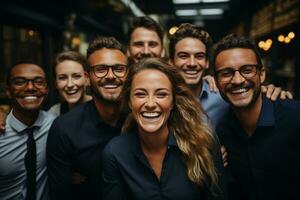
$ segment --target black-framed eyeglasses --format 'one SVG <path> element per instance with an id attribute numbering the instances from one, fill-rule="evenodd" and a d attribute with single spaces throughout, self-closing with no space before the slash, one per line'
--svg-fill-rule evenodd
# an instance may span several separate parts
<path id="1" fill-rule="evenodd" d="M 96 77 L 101 78 L 105 77 L 108 73 L 110 68 L 111 68 L 114 75 L 119 78 L 123 78 L 126 74 L 127 70 L 127 65 L 122 64 L 108 65 L 104 64 L 100 64 L 98 65 L 90 66 L 90 71 L 92 71 Z"/>
<path id="2" fill-rule="evenodd" d="M 23 77 L 18 77 L 14 78 L 9 81 L 12 86 L 16 88 L 23 88 L 27 86 L 29 82 L 31 82 L 35 88 L 41 89 L 46 87 L 47 86 L 47 82 L 45 78 L 43 77 L 36 77 L 32 79 L 28 79 Z"/>
<path id="3" fill-rule="evenodd" d="M 215 76 L 218 82 L 222 82 L 222 83 L 231 81 L 237 70 L 240 74 L 242 76 L 246 79 L 250 79 L 254 77 L 257 73 L 258 69 L 262 69 L 261 65 L 255 64 L 247 64 L 240 67 L 238 68 L 240 69 L 235 69 L 231 67 L 229 67 L 219 70 L 215 72 Z"/>

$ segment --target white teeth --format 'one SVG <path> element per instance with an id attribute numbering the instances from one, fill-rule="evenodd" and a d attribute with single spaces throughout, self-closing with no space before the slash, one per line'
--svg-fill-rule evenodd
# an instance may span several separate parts
<path id="1" fill-rule="evenodd" d="M 156 112 L 142 112 L 142 116 L 148 118 L 153 118 L 161 116 L 160 115 L 160 113 Z"/>
<path id="2" fill-rule="evenodd" d="M 77 93 L 77 90 L 74 90 L 70 91 L 66 91 L 67 94 L 70 95 Z"/>
<path id="3" fill-rule="evenodd" d="M 240 88 L 242 89 L 234 90 L 231 92 L 234 94 L 242 93 L 248 91 L 244 88 Z"/>
<path id="4" fill-rule="evenodd" d="M 119 87 L 116 85 L 104 85 L 103 87 L 106 89 L 113 89 Z"/>
<path id="5" fill-rule="evenodd" d="M 194 75 L 198 73 L 198 71 L 196 70 L 186 70 L 183 72 L 187 73 L 185 74 Z"/>
<path id="6" fill-rule="evenodd" d="M 27 96 L 23 98 L 26 100 L 34 100 L 38 98 L 35 96 Z"/>

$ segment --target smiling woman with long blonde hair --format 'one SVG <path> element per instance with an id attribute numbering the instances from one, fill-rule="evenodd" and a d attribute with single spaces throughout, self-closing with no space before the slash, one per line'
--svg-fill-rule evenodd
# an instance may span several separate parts
<path id="1" fill-rule="evenodd" d="M 217 174 L 222 171 L 222 158 L 218 157 L 220 165 L 215 164 L 216 157 L 220 152 L 216 148 L 217 144 L 211 130 L 205 121 L 205 115 L 196 98 L 186 86 L 177 68 L 158 58 L 150 58 L 144 60 L 132 67 L 124 86 L 124 97 L 131 111 L 123 127 L 124 134 L 112 140 L 104 150 L 103 159 L 103 198 L 108 199 L 208 199 L 214 198 L 219 199 L 227 198 L 220 191 Z"/>

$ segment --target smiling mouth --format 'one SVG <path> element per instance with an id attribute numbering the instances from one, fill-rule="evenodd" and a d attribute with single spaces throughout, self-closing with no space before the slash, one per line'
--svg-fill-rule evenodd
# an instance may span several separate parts
<path id="1" fill-rule="evenodd" d="M 77 90 L 73 90 L 69 91 L 66 91 L 67 96 L 68 95 L 72 95 L 77 93 L 79 91 Z"/>
<path id="2" fill-rule="evenodd" d="M 113 89 L 118 88 L 118 85 L 112 84 L 108 84 L 110 85 L 103 85 L 102 87 L 106 89 Z"/>
<path id="3" fill-rule="evenodd" d="M 196 70 L 187 69 L 183 70 L 184 73 L 188 75 L 194 75 L 198 74 L 200 70 Z"/>
<path id="4" fill-rule="evenodd" d="M 231 90 L 231 93 L 234 94 L 241 94 L 245 93 L 249 91 L 249 88 L 238 88 L 240 89 Z"/>
<path id="5" fill-rule="evenodd" d="M 151 119 L 155 119 L 159 117 L 160 117 L 161 113 L 162 112 L 141 112 L 141 116 L 144 118 Z"/>
<path id="6" fill-rule="evenodd" d="M 26 96 L 22 98 L 25 100 L 35 100 L 39 98 L 36 96 Z"/>

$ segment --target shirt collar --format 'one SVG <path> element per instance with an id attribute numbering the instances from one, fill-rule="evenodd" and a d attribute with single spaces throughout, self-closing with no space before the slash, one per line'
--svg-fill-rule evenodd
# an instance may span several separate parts
<path id="1" fill-rule="evenodd" d="M 274 107 L 274 103 L 270 100 L 264 95 L 263 96 L 262 103 L 262 107 L 260 115 L 258 122 L 258 126 L 274 126 L 275 124 Z"/>
<path id="2" fill-rule="evenodd" d="M 93 124 L 98 125 L 102 123 L 104 123 L 104 122 L 98 112 L 95 104 L 94 100 L 92 100 L 86 103 L 87 108 L 87 112 L 86 114 Z"/>
<path id="3" fill-rule="evenodd" d="M 132 133 L 128 133 L 130 134 L 134 134 L 135 135 L 134 138 L 134 152 L 137 154 L 135 155 L 140 155 L 140 153 L 142 153 L 141 145 L 140 142 L 137 130 Z M 168 139 L 167 143 L 168 147 L 175 146 L 177 147 L 178 145 L 175 137 L 173 133 L 171 132 L 170 131 L 168 135 Z"/>
<path id="4" fill-rule="evenodd" d="M 96 125 L 96 126 L 100 126 L 104 123 L 105 124 L 107 124 L 102 118 L 99 114 L 96 107 L 95 103 L 92 99 L 91 101 L 87 102 L 87 109 L 88 115 L 87 113 L 88 118 L 92 121 L 92 123 Z M 121 129 L 124 122 L 127 116 L 127 112 L 125 111 L 121 111 L 121 112 L 115 127 L 119 129 Z"/>
<path id="5" fill-rule="evenodd" d="M 12 128 L 14 130 L 19 133 L 23 132 L 24 130 L 28 128 L 28 126 L 17 119 L 13 114 L 13 110 L 11 110 L 11 111 L 7 117 L 8 121 L 8 123 Z M 29 127 L 33 127 L 40 128 L 43 124 L 43 114 L 40 110 L 37 119 L 32 126 Z"/>
<path id="6" fill-rule="evenodd" d="M 200 99 L 202 99 L 207 98 L 210 90 L 209 87 L 208 83 L 205 81 L 201 80 L 202 84 L 202 87 L 200 95 Z"/>

